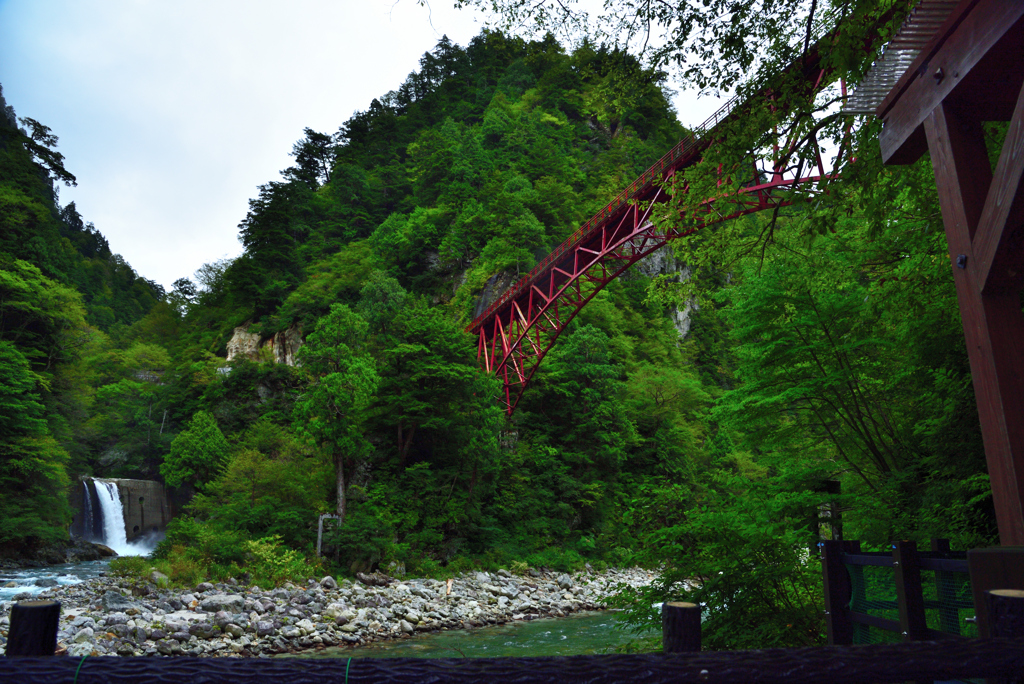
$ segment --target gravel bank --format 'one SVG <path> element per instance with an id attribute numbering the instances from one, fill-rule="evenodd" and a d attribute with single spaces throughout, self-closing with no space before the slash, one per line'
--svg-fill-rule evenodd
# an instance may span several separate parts
<path id="1" fill-rule="evenodd" d="M 445 582 L 431 579 L 394 580 L 384 587 L 326 577 L 303 588 L 290 584 L 274 589 L 203 583 L 191 591 L 162 589 L 152 582 L 134 583 L 110 577 L 102 577 L 74 585 L 51 588 L 33 598 L 55 598 L 63 604 L 57 647 L 74 656 L 91 655 L 153 656 L 164 655 L 259 657 L 326 646 L 357 645 L 385 639 L 406 638 L 420 631 L 467 628 L 544 617 L 560 617 L 578 611 L 604 608 L 604 600 L 623 585 L 640 586 L 649 583 L 652 574 L 637 568 L 600 573 L 581 572 L 573 575 L 532 571 L 528 576 L 515 576 L 507 572 L 463 574 Z M 12 601 L 0 604 L 0 655 L 4 651 Z"/>

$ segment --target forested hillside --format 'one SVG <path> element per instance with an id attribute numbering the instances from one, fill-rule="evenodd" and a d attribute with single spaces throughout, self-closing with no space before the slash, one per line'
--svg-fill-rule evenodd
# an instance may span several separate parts
<path id="1" fill-rule="evenodd" d="M 167 293 L 136 275 L 70 205 L 61 210 L 49 183 L 67 179 L 51 133 L 34 123 L 0 122 L 2 402 L 3 489 L 22 497 L 0 499 L 0 545 L 64 535 L 68 480 L 80 475 L 158 477 L 194 496 L 186 514 L 174 522 L 157 554 L 175 582 L 243 574 L 264 582 L 315 571 L 319 562 L 345 572 L 403 564 L 410 573 L 448 574 L 475 566 L 554 567 L 637 563 L 666 570 L 639 606 L 679 592 L 682 578 L 703 578 L 695 597 L 715 608 L 705 626 L 707 644 L 727 647 L 814 643 L 822 640 L 820 568 L 807 554 L 819 538 L 818 507 L 832 501 L 842 510 L 845 537 L 880 546 L 898 538 L 950 537 L 959 548 L 990 542 L 994 529 L 969 371 L 930 168 L 882 169 L 870 125 L 858 131 L 858 166 L 821 203 L 795 205 L 775 217 L 753 215 L 703 230 L 610 284 L 587 306 L 549 354 L 510 422 L 495 401 L 501 384 L 478 369 L 474 337 L 463 330 L 471 317 L 686 134 L 667 100 L 665 74 L 642 68 L 629 54 L 586 44 L 569 53 L 552 38 L 529 42 L 486 31 L 464 48 L 443 39 L 399 88 L 378 98 L 331 133 L 307 129 L 292 151 L 294 165 L 260 187 L 239 227 L 242 257 L 208 264 Z M 343 517 L 327 534 L 328 557 L 314 559 L 317 519 L 324 512 Z M 773 218 L 771 244 L 760 240 Z"/>
<path id="2" fill-rule="evenodd" d="M 0 91 L 0 318 L 0 506 L 0 546 L 31 540 L 50 541 L 66 538 L 71 512 L 67 503 L 68 475 L 83 472 L 118 448 L 117 440 L 95 423 L 105 404 L 117 402 L 119 393 L 121 400 L 137 404 L 133 412 L 137 414 L 144 404 L 142 385 L 129 390 L 134 370 L 115 341 L 164 298 L 163 288 L 139 276 L 120 256 L 112 253 L 104 237 L 79 215 L 73 202 L 61 208 L 57 200 L 59 183 L 74 184 L 76 178 L 64 168 L 62 155 L 56 151 L 57 137 L 46 126 L 30 118 L 17 119 L 12 108 L 7 106 Z M 139 458 L 158 455 L 148 442 L 137 445 Z"/>

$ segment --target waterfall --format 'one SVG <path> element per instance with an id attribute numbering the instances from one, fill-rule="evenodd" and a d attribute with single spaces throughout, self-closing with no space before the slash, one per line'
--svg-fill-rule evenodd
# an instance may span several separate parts
<path id="1" fill-rule="evenodd" d="M 98 497 L 99 505 L 103 513 L 103 543 L 121 554 L 121 549 L 127 547 L 127 542 L 124 522 L 123 509 L 116 483 L 98 480 L 94 480 Z"/>
<path id="2" fill-rule="evenodd" d="M 82 530 L 83 528 L 83 537 L 88 540 L 92 541 L 94 536 L 94 517 L 90 492 L 87 481 L 82 480 L 84 489 L 83 500 L 83 506 L 84 512 Z"/>
<path id="3" fill-rule="evenodd" d="M 120 555 L 149 555 L 153 548 L 154 544 L 141 541 L 129 544 L 126 538 L 123 507 L 116 482 L 94 479 L 97 498 L 103 521 L 103 536 L 102 543 L 111 548 Z"/>

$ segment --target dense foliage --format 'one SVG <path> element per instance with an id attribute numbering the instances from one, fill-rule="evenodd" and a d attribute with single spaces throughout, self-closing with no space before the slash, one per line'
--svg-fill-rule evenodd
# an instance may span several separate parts
<path id="1" fill-rule="evenodd" d="M 656 618 L 648 607 L 658 600 L 688 596 L 707 605 L 705 641 L 712 648 L 812 644 L 824 638 L 815 543 L 836 530 L 816 523 L 821 505 L 842 511 L 844 535 L 878 547 L 898 538 L 950 537 L 959 548 L 988 543 L 995 533 L 972 390 L 930 167 L 881 168 L 872 125 L 838 130 L 858 159 L 823 199 L 706 228 L 609 285 L 584 309 L 548 355 L 511 422 L 498 409 L 499 381 L 479 371 L 468 320 L 685 134 L 666 99 L 665 76 L 623 52 L 584 42 L 570 54 L 550 36 L 533 43 L 486 31 L 463 49 L 443 39 L 405 82 L 329 134 L 306 129 L 280 179 L 261 186 L 239 228 L 243 256 L 207 265 L 165 294 L 133 273 L 70 206 L 60 210 L 49 181 L 68 178 L 47 131 L 3 128 L 0 188 L 5 251 L 0 262 L 1 462 L 4 492 L 19 487 L 18 518 L 0 517 L 0 542 L 61 535 L 68 513 L 63 494 L 70 475 L 157 477 L 193 496 L 185 514 L 172 523 L 157 556 L 173 582 L 245 573 L 264 583 L 331 568 L 345 572 L 402 565 L 412 573 L 451 573 L 477 565 L 553 567 L 637 563 L 662 571 L 652 588 L 623 598 L 637 624 Z M 697 168 L 691 194 L 659 209 L 661 221 L 680 221 L 707 173 Z M 744 120 L 750 142 L 772 125 L 756 112 Z M 326 557 L 314 558 L 318 519 L 326 515 Z"/>

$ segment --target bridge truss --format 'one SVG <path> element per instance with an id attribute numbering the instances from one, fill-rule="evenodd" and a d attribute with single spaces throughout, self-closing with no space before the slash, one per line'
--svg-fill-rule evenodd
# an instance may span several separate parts
<path id="1" fill-rule="evenodd" d="M 817 166 L 815 175 L 801 175 L 802 165 L 797 165 L 795 175 L 789 166 L 797 145 L 790 139 L 780 149 L 787 151 L 778 157 L 779 146 L 774 144 L 775 159 L 753 159 L 750 184 L 733 192 L 724 192 L 699 204 L 699 210 L 680 225 L 660 227 L 651 219 L 654 206 L 669 199 L 666 189 L 679 171 L 697 164 L 712 141 L 723 136 L 722 125 L 734 115 L 735 99 L 724 106 L 692 134 L 679 143 L 521 279 L 507 290 L 466 328 L 478 336 L 478 357 L 486 371 L 496 373 L 503 381 L 502 403 L 510 416 L 539 366 L 567 325 L 595 295 L 630 266 L 675 239 L 691 234 L 700 228 L 748 214 L 790 205 L 793 189 L 828 180 L 815 136 L 810 136 Z M 812 98 L 823 81 L 824 72 L 816 67 L 807 74 Z M 718 182 L 719 188 L 732 182 L 724 176 Z M 681 190 L 688 193 L 689 187 L 683 182 Z"/>

